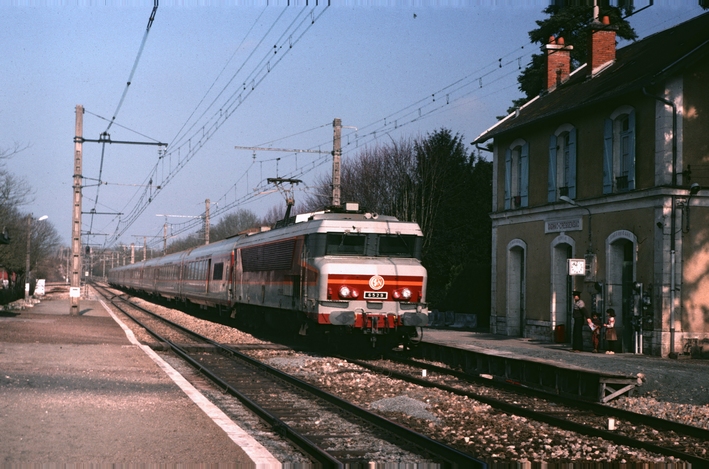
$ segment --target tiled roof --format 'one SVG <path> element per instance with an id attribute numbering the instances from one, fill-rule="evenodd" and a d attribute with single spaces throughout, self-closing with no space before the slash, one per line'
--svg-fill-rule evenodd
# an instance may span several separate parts
<path id="1" fill-rule="evenodd" d="M 641 92 L 644 87 L 651 87 L 655 84 L 700 60 L 706 60 L 709 55 L 709 13 L 705 13 L 688 21 L 617 50 L 615 63 L 592 78 L 588 77 L 585 64 L 574 71 L 566 82 L 556 87 L 553 91 L 543 94 L 524 105 L 515 116 L 511 115 L 502 120 L 476 138 L 474 143 L 482 142 L 513 130 L 518 131 L 521 127 L 539 120 L 556 116 L 636 91 Z"/>

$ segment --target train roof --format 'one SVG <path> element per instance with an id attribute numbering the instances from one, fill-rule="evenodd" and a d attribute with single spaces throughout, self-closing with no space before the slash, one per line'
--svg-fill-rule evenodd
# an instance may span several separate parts
<path id="1" fill-rule="evenodd" d="M 195 247 L 188 250 L 116 268 L 149 267 L 154 263 L 162 265 L 171 261 L 178 262 L 188 259 L 200 258 L 244 246 L 277 241 L 282 239 L 314 233 L 374 233 L 422 236 L 422 231 L 417 223 L 402 221 L 393 216 L 379 215 L 375 213 L 361 212 L 356 204 L 345 204 L 344 210 L 335 211 L 322 211 L 300 214 L 277 223 L 274 228 L 266 227 L 246 231 L 229 238 L 216 242 Z"/>
<path id="2" fill-rule="evenodd" d="M 315 212 L 297 215 L 291 218 L 288 223 L 266 231 L 258 231 L 242 234 L 237 240 L 237 246 L 244 246 L 313 233 L 375 233 L 422 236 L 422 231 L 416 222 L 399 221 L 396 217 L 365 213 L 354 212 L 350 213 Z"/>

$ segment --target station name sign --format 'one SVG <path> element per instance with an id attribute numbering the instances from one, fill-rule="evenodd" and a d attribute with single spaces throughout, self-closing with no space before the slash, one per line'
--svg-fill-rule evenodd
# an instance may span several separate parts
<path id="1" fill-rule="evenodd" d="M 582 218 L 573 218 L 550 220 L 545 221 L 545 233 L 551 233 L 571 231 L 578 231 L 583 229 L 582 223 Z"/>

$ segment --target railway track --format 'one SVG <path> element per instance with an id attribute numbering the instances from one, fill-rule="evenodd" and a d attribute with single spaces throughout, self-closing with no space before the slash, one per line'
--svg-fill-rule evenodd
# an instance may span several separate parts
<path id="1" fill-rule="evenodd" d="M 219 388 L 236 398 L 281 435 L 306 454 L 313 462 L 328 467 L 341 467 L 374 463 L 405 462 L 453 467 L 486 467 L 485 463 L 470 455 L 415 432 L 254 359 L 234 349 L 215 342 L 167 320 L 103 288 L 96 287 L 114 306 L 212 381 Z"/>
<path id="2" fill-rule="evenodd" d="M 468 416 L 459 430 L 440 431 L 440 425 L 413 422 L 385 412 L 386 416 L 463 452 L 467 450 L 489 461 L 514 460 L 514 450 L 538 443 L 546 448 L 553 447 L 548 452 L 538 451 L 540 460 L 555 461 L 585 460 L 589 456 L 574 450 L 561 454 L 553 449 L 557 445 L 565 445 L 563 437 L 542 435 L 538 427 L 532 429 L 530 434 L 510 429 L 507 415 L 524 420 L 528 419 L 530 428 L 535 426 L 534 421 L 581 435 L 580 441 L 590 442 L 584 451 L 608 451 L 605 447 L 612 447 L 611 443 L 599 443 L 600 438 L 625 449 L 610 450 L 610 460 L 622 461 L 629 456 L 634 462 L 663 461 L 662 455 L 690 463 L 697 467 L 709 467 L 707 456 L 707 430 L 621 410 L 603 405 L 586 402 L 510 385 L 505 390 L 499 390 L 498 382 L 482 379 L 470 381 L 472 376 L 446 368 L 437 368 L 432 363 L 401 360 L 397 363 L 371 361 L 361 362 L 346 357 L 349 366 L 326 369 L 319 378 L 316 371 L 307 366 L 299 370 L 274 364 L 350 401 L 373 408 L 372 396 L 387 394 L 382 387 L 368 389 L 365 383 L 364 395 L 346 389 L 355 388 L 366 370 L 345 373 L 353 367 L 365 367 L 378 375 L 368 381 L 376 383 L 404 380 L 418 387 L 440 390 L 442 394 L 454 394 L 469 400 L 455 412 L 481 412 L 471 399 L 490 405 L 496 410 L 500 423 L 478 426 L 477 430 L 465 432 L 462 427 L 467 425 Z M 303 362 L 292 357 L 303 354 L 285 350 L 283 346 L 247 345 L 239 347 L 245 353 L 276 364 L 280 357 Z M 489 442 L 488 433 L 504 433 L 497 447 Z M 483 433 L 492 449 L 474 445 Z M 325 357 L 317 358 L 310 353 L 308 360 L 333 361 Z M 401 384 L 391 384 L 392 390 L 401 394 Z M 607 430 L 610 418 L 615 422 L 616 430 Z M 633 452 L 631 448 L 640 448 L 648 453 Z M 423 368 L 427 370 L 427 378 L 421 378 Z M 499 449 L 503 446 L 507 448 L 507 456 Z M 520 459 L 524 460 L 527 454 L 520 451 Z M 329 385 L 340 379 L 340 384 Z"/>
<path id="3" fill-rule="evenodd" d="M 598 437 L 618 444 L 640 449 L 686 461 L 697 467 L 709 467 L 709 430 L 668 420 L 640 414 L 596 403 L 565 397 L 528 388 L 492 381 L 447 368 L 392 355 L 389 360 L 374 361 L 348 360 L 362 367 L 379 374 L 403 380 L 424 387 L 432 387 L 482 402 L 503 412 L 542 422 L 591 437 Z"/>

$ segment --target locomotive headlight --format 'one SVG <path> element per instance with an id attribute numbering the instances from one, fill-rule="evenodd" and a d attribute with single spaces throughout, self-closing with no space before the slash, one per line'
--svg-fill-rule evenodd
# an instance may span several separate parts
<path id="1" fill-rule="evenodd" d="M 347 286 L 341 286 L 339 290 L 339 294 L 340 298 L 345 299 L 350 298 L 352 292 L 350 288 Z"/>
<path id="2" fill-rule="evenodd" d="M 392 291 L 392 295 L 393 299 L 398 300 L 402 300 L 407 301 L 411 299 L 412 295 L 412 293 L 410 289 L 406 287 Z"/>
<path id="3" fill-rule="evenodd" d="M 352 289 L 350 295 L 352 299 L 357 299 L 359 296 L 359 291 L 356 289 Z"/>

